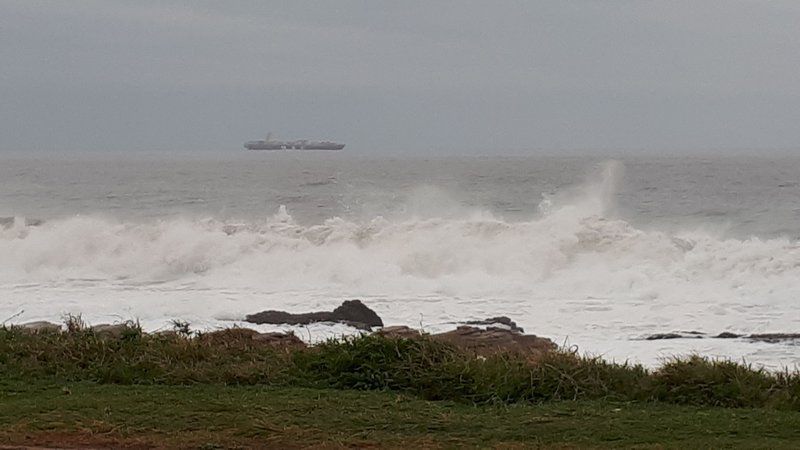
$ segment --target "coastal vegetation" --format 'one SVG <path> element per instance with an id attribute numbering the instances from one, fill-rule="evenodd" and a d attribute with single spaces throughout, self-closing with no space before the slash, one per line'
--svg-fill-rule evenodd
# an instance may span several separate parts
<path id="1" fill-rule="evenodd" d="M 187 434 L 181 442 L 250 446 L 256 438 L 278 445 L 336 442 L 345 445 L 374 442 L 390 446 L 416 445 L 443 446 L 535 442 L 550 444 L 626 446 L 675 442 L 706 442 L 709 446 L 754 443 L 776 448 L 800 439 L 800 374 L 794 371 L 772 372 L 729 361 L 715 361 L 698 356 L 670 360 L 653 370 L 556 349 L 533 356 L 509 352 L 480 356 L 448 343 L 422 337 L 410 339 L 370 335 L 332 340 L 308 348 L 292 338 L 261 340 L 255 331 L 237 328 L 207 333 L 195 333 L 182 323 L 169 333 L 147 334 L 132 322 L 114 334 L 102 333 L 70 317 L 65 331 L 37 331 L 11 327 L 0 328 L 0 438 L 10 443 L 31 442 L 46 444 L 61 434 L 72 439 L 88 439 L 85 434 L 116 439 L 160 439 L 173 432 Z M 682 436 L 671 436 L 664 430 L 679 430 Z M 696 441 L 680 441 L 692 435 Z"/>

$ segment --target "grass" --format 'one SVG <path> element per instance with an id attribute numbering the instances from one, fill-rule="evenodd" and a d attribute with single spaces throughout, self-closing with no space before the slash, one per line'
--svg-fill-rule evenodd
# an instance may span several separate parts
<path id="1" fill-rule="evenodd" d="M 774 373 L 731 362 L 694 357 L 671 360 L 655 370 L 557 351 L 533 360 L 516 353 L 479 357 L 444 343 L 425 339 L 409 340 L 367 336 L 330 341 L 308 349 L 277 348 L 254 340 L 252 330 L 235 329 L 197 335 L 184 331 L 167 335 L 145 334 L 134 324 L 115 337 L 103 336 L 73 320 L 68 332 L 31 334 L 15 328 L 0 328 L 0 438 L 8 443 L 51 444 L 63 440 L 82 445 L 120 447 L 163 443 L 193 447 L 218 445 L 250 447 L 264 443 L 278 447 L 316 445 L 415 447 L 566 445 L 585 446 L 668 446 L 713 447 L 736 446 L 775 448 L 800 446 L 800 373 Z"/>
<path id="2" fill-rule="evenodd" d="M 411 448 L 495 447 L 508 448 L 552 447 L 661 448 L 796 448 L 800 438 L 800 413 L 759 409 L 732 409 L 648 403 L 597 401 L 558 401 L 535 404 L 497 404 L 476 406 L 459 402 L 422 400 L 417 397 L 390 392 L 206 384 L 191 386 L 126 386 L 85 383 L 42 383 L 7 383 L 0 386 L 0 443 L 38 445 L 76 444 L 99 447 L 239 448 L 364 447 Z"/>
<path id="3" fill-rule="evenodd" d="M 707 360 L 697 356 L 669 362 L 657 370 L 649 371 L 637 365 L 617 364 L 564 352 L 551 352 L 532 363 L 522 355 L 502 354 L 480 358 L 444 343 L 425 339 L 393 339 L 376 336 L 364 336 L 327 342 L 309 349 L 280 349 L 253 341 L 251 330 L 233 329 L 192 337 L 179 334 L 164 336 L 144 334 L 133 326 L 116 338 L 103 337 L 86 328 L 75 327 L 71 332 L 32 335 L 13 328 L 0 329 L 0 378 L 9 380 L 54 379 L 68 381 L 87 381 L 104 384 L 147 384 L 188 385 L 202 383 L 237 385 L 259 385 L 368 390 L 390 390 L 411 393 L 429 400 L 450 400 L 471 403 L 505 403 L 574 400 L 652 401 L 701 406 L 756 407 L 800 411 L 800 373 L 773 373 L 732 362 Z"/>

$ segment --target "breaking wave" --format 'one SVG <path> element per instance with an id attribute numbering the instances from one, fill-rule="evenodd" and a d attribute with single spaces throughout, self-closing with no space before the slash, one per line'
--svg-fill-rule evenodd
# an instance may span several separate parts
<path id="1" fill-rule="evenodd" d="M 674 233 L 639 229 L 614 215 L 614 198 L 622 167 L 613 163 L 605 165 L 599 177 L 576 190 L 543 199 L 537 215 L 529 220 L 510 222 L 481 211 L 465 212 L 458 217 L 411 217 L 402 220 L 377 217 L 363 222 L 334 217 L 312 226 L 297 224 L 285 207 L 260 223 L 240 223 L 208 220 L 169 220 L 145 223 L 133 223 L 98 217 L 74 217 L 31 225 L 19 220 L 0 229 L 0 283 L 30 283 L 72 279 L 102 279 L 111 281 L 144 283 L 183 280 L 238 287 L 267 286 L 274 290 L 292 290 L 337 288 L 344 291 L 410 295 L 436 293 L 454 296 L 508 296 L 516 298 L 656 298 L 664 296 L 694 299 L 770 295 L 784 287 L 788 289 L 800 278 L 800 246 L 788 239 L 727 239 L 701 230 Z"/>

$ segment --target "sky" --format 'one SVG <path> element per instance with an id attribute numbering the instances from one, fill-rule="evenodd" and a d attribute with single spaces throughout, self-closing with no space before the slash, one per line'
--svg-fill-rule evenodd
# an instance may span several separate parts
<path id="1" fill-rule="evenodd" d="M 270 131 L 279 138 L 337 139 L 353 154 L 528 154 L 547 151 L 624 149 L 644 153 L 755 149 L 800 149 L 800 4 L 797 0 L 646 1 L 642 0 L 460 1 L 336 1 L 0 0 L 0 151 L 240 151 L 243 141 L 260 138 Z"/>

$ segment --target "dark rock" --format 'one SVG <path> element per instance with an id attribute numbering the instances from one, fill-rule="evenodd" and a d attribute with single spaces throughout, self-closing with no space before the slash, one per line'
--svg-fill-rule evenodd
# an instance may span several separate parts
<path id="1" fill-rule="evenodd" d="M 767 333 L 765 334 L 754 334 L 747 336 L 747 339 L 755 341 L 765 342 L 770 343 L 775 343 L 796 340 L 800 340 L 800 333 Z"/>
<path id="2" fill-rule="evenodd" d="M 754 341 L 773 343 L 800 340 L 800 333 L 771 333 L 746 335 L 729 332 L 723 332 L 711 337 L 719 339 L 730 339 L 743 338 Z M 704 333 L 696 331 L 665 333 L 651 335 L 643 338 L 645 340 L 679 339 L 692 338 L 703 338 L 707 336 Z"/>
<path id="3" fill-rule="evenodd" d="M 334 322 L 332 312 L 318 312 L 294 314 L 283 311 L 269 310 L 246 316 L 245 321 L 258 324 L 279 324 L 302 325 L 318 322 Z"/>
<path id="4" fill-rule="evenodd" d="M 659 333 L 661 334 L 656 334 L 647 336 L 643 339 L 648 340 L 656 340 L 677 339 L 682 338 L 685 336 L 675 333 Z"/>
<path id="5" fill-rule="evenodd" d="M 723 332 L 714 337 L 716 338 L 725 339 L 730 339 L 739 338 L 743 337 L 743 335 L 729 332 Z"/>
<path id="6" fill-rule="evenodd" d="M 471 325 L 490 325 L 501 324 L 509 327 L 511 331 L 519 332 L 520 333 L 524 333 L 524 328 L 518 327 L 516 323 L 506 316 L 499 316 L 482 320 L 465 322 L 466 324 Z"/>
<path id="7" fill-rule="evenodd" d="M 382 319 L 372 310 L 365 305 L 359 300 L 348 300 L 350 301 L 345 301 L 338 307 L 334 309 L 333 314 L 336 321 L 358 323 L 363 324 L 369 327 L 382 327 L 383 325 Z"/>
<path id="8" fill-rule="evenodd" d="M 369 330 L 373 327 L 380 327 L 384 324 L 378 315 L 359 300 L 349 300 L 330 312 L 316 312 L 296 314 L 279 311 L 270 310 L 246 316 L 245 321 L 258 324 L 279 324 L 302 325 L 319 322 L 333 322 L 342 323 L 362 329 Z"/>
<path id="9" fill-rule="evenodd" d="M 704 333 L 693 331 L 688 332 L 680 333 L 662 333 L 651 335 L 644 337 L 644 340 L 656 340 L 679 339 L 687 338 L 694 339 L 699 339 L 704 337 Z"/>

